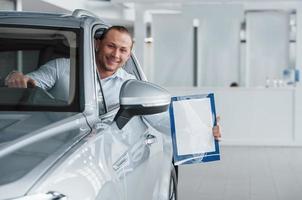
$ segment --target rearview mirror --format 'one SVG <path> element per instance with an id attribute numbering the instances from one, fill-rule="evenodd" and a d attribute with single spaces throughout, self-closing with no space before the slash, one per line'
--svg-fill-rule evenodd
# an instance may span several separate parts
<path id="1" fill-rule="evenodd" d="M 140 115 L 147 115 L 160 113 L 165 111 L 168 109 L 171 99 L 169 92 L 162 88 L 154 84 L 148 82 L 135 80 L 128 80 L 122 84 L 120 95 L 120 108 L 115 118 L 116 123 L 119 129 L 122 129 L 133 116 Z"/>

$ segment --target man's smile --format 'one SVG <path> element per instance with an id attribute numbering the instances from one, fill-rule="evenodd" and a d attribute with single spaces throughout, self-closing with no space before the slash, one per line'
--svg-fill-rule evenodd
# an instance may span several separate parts
<path id="1" fill-rule="evenodd" d="M 109 65 L 110 64 L 119 64 L 120 63 L 120 59 L 115 58 L 111 56 L 107 57 L 106 58 L 106 59 Z"/>

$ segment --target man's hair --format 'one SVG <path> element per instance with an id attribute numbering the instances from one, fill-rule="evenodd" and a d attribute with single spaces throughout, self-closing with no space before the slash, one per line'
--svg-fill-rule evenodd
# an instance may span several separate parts
<path id="1" fill-rule="evenodd" d="M 120 32 L 120 33 L 124 33 L 128 34 L 131 39 L 131 50 L 133 46 L 133 42 L 132 37 L 129 31 L 126 27 L 122 26 L 119 26 L 115 25 L 117 26 L 112 26 L 105 30 L 102 34 L 98 39 L 101 40 L 105 39 L 105 38 L 109 31 L 110 32 L 112 30 L 116 30 Z"/>

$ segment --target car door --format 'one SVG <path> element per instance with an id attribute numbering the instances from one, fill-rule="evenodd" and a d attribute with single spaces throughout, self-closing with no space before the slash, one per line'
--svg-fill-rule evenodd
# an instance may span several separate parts
<path id="1" fill-rule="evenodd" d="M 110 164 L 107 166 L 111 168 L 112 172 L 122 186 L 124 191 L 125 199 L 129 199 L 133 200 L 138 199 L 158 199 L 153 197 L 158 189 L 159 182 L 161 178 L 161 173 L 158 172 L 162 166 L 164 158 L 163 155 L 163 141 L 162 134 L 151 127 L 145 121 L 142 116 L 133 117 L 121 130 L 117 128 L 116 124 L 113 120 L 118 108 L 111 110 L 105 105 L 110 105 L 110 103 L 104 94 L 106 91 L 102 88 L 101 81 L 98 76 L 98 80 L 96 83 L 100 89 L 97 96 L 99 104 L 100 117 L 103 123 L 110 126 L 111 135 L 107 137 L 107 148 L 108 152 L 107 156 L 110 156 Z M 124 70 L 133 75 L 140 80 L 144 75 L 138 70 L 136 61 L 133 54 L 124 67 Z M 97 28 L 95 30 L 95 35 L 99 35 L 101 31 L 105 29 Z"/>
<path id="2" fill-rule="evenodd" d="M 159 183 L 161 180 L 161 169 L 163 164 L 168 162 L 163 162 L 164 158 L 162 137 L 161 133 L 150 127 L 141 116 L 134 117 L 120 130 L 112 120 L 114 111 L 112 112 L 112 116 L 107 116 L 102 119 L 102 123 L 108 123 L 110 127 L 110 135 L 107 136 L 107 152 L 106 156 L 110 158 L 110 164 L 107 166 L 111 168 L 114 175 L 123 189 L 125 199 L 129 199 L 133 200 L 138 199 L 158 199 L 158 191 Z"/>

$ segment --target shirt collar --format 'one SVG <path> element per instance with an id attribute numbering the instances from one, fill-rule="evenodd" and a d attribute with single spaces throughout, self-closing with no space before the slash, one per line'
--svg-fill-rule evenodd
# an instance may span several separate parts
<path id="1" fill-rule="evenodd" d="M 125 73 L 124 68 L 123 70 L 121 66 L 115 73 L 110 76 L 103 79 L 101 80 L 103 81 L 110 80 L 108 79 L 120 78 L 124 78 L 124 71 Z"/>

